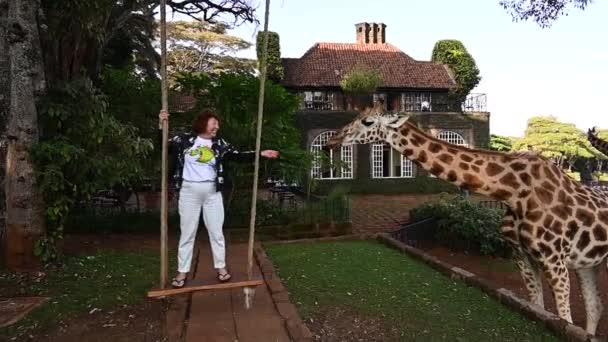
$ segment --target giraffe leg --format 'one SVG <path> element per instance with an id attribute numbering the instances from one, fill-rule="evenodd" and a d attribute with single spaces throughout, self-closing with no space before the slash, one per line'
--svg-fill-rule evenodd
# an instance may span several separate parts
<path id="1" fill-rule="evenodd" d="M 562 261 L 554 264 L 544 264 L 544 273 L 546 278 L 550 285 L 554 296 L 558 314 L 559 317 L 572 324 L 572 319 L 570 305 L 570 283 L 568 270 Z"/>
<path id="2" fill-rule="evenodd" d="M 586 328 L 587 332 L 593 335 L 595 334 L 599 320 L 603 311 L 603 307 L 597 285 L 597 281 L 600 265 L 589 268 L 579 269 L 576 271 L 580 282 L 582 292 L 585 302 L 585 308 L 587 317 Z"/>
<path id="3" fill-rule="evenodd" d="M 542 285 L 542 280 L 539 268 L 532 263 L 529 258 L 521 249 L 519 241 L 519 234 L 515 227 L 516 227 L 516 220 L 511 210 L 508 209 L 501 222 L 501 232 L 505 240 L 511 245 L 513 252 L 513 258 L 520 271 L 521 276 L 528 291 L 531 302 L 544 308 L 543 290 Z"/>
<path id="4" fill-rule="evenodd" d="M 544 309 L 544 300 L 543 295 L 542 280 L 539 268 L 534 265 L 530 262 L 529 258 L 521 253 L 517 253 L 515 259 L 517 267 L 518 266 L 521 275 L 530 297 L 530 301 L 535 304 Z"/>

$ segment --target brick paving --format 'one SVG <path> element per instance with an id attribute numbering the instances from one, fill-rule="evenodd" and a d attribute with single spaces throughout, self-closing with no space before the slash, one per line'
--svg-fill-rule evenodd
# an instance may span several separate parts
<path id="1" fill-rule="evenodd" d="M 264 285 L 257 287 L 252 308 L 248 311 L 244 307 L 244 297 L 242 288 L 210 292 L 196 292 L 192 295 L 192 299 L 186 333 L 186 342 L 205 341 L 223 342 L 272 341 L 290 341 L 282 318 L 275 307 L 268 288 Z M 233 282 L 246 279 L 247 257 L 247 244 L 231 244 L 227 251 L 229 269 L 233 277 Z M 215 272 L 212 267 L 211 254 L 209 249 L 204 242 L 199 257 L 195 280 L 211 284 L 217 282 Z M 254 278 L 261 278 L 261 272 L 257 261 L 254 265 Z"/>

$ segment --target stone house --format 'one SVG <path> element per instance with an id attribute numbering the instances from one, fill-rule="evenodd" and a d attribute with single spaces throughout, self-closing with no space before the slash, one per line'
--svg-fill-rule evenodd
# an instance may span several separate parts
<path id="1" fill-rule="evenodd" d="M 299 58 L 282 58 L 284 73 L 282 85 L 300 97 L 300 107 L 296 114 L 296 123 L 303 133 L 303 145 L 315 154 L 324 154 L 339 167 L 333 167 L 316 163 L 310 173 L 317 192 L 327 192 L 338 185 L 347 186 L 352 193 L 430 193 L 450 189 L 447 183 L 432 177 L 387 145 L 380 144 L 344 146 L 338 151 L 331 151 L 323 147 L 327 141 L 336 131 L 355 117 L 360 109 L 382 100 L 386 109 L 407 112 L 419 126 L 433 135 L 448 142 L 478 148 L 487 148 L 489 141 L 489 114 L 485 107 L 486 94 L 470 94 L 464 103 L 452 104 L 448 98 L 448 93 L 456 84 L 452 73 L 448 66 L 428 61 L 418 61 L 386 41 L 386 25 L 379 23 L 360 23 L 355 25 L 356 43 L 316 43 Z M 378 71 L 384 82 L 372 95 L 352 97 L 341 90 L 340 82 L 345 74 L 358 65 L 365 65 Z"/>

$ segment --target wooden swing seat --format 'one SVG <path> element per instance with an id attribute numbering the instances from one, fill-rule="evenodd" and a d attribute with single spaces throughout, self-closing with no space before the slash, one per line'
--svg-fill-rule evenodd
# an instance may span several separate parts
<path id="1" fill-rule="evenodd" d="M 199 280 L 194 279 L 187 282 L 188 285 L 181 288 L 155 289 L 149 290 L 146 297 L 153 298 L 199 291 L 214 291 L 246 287 L 251 287 L 263 285 L 264 281 L 260 279 L 237 281 L 231 281 L 224 283 L 210 284 Z"/>

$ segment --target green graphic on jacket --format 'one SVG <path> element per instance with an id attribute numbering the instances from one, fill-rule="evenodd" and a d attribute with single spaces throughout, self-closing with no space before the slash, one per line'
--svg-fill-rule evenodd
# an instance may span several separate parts
<path id="1" fill-rule="evenodd" d="M 209 147 L 205 146 L 200 146 L 199 148 L 190 150 L 190 155 L 193 156 L 199 156 L 199 157 L 196 161 L 200 163 L 204 163 L 206 164 L 210 162 L 214 157 L 214 153 L 213 152 Z"/>

